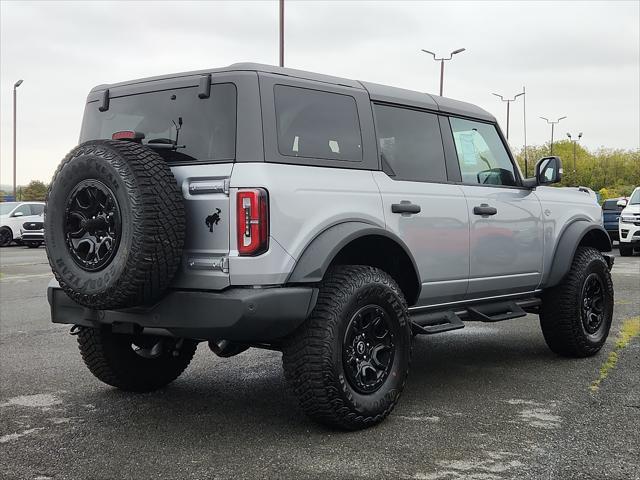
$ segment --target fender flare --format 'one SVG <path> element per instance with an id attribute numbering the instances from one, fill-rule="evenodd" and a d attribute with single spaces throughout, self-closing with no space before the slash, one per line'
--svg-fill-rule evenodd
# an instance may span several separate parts
<path id="1" fill-rule="evenodd" d="M 552 287 L 558 284 L 570 270 L 572 262 L 578 247 L 583 241 L 587 235 L 591 236 L 589 244 L 600 251 L 607 252 L 612 251 L 610 238 L 603 226 L 584 220 L 579 220 L 570 224 L 561 235 L 554 253 L 551 267 L 547 276 L 543 280 L 541 284 L 544 288 Z"/>
<path id="2" fill-rule="evenodd" d="M 315 283 L 320 282 L 332 261 L 341 250 L 352 241 L 365 236 L 380 236 L 388 238 L 400 246 L 411 261 L 416 278 L 420 281 L 417 265 L 414 258 L 406 244 L 396 235 L 380 227 L 368 223 L 353 221 L 348 221 L 331 226 L 316 236 L 305 248 L 288 279 L 286 283 Z M 421 285 L 417 285 L 419 293 Z"/>

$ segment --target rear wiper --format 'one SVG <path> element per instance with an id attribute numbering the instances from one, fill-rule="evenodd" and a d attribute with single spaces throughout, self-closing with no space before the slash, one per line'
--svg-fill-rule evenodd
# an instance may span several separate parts
<path id="1" fill-rule="evenodd" d="M 172 124 L 173 123 L 176 130 L 176 136 L 175 141 L 167 138 L 157 138 L 149 140 L 146 145 L 152 148 L 159 149 L 165 149 L 176 150 L 180 148 L 186 148 L 186 145 L 178 145 L 179 133 L 182 127 L 183 122 L 182 117 L 178 117 L 178 123 L 172 120 Z"/>

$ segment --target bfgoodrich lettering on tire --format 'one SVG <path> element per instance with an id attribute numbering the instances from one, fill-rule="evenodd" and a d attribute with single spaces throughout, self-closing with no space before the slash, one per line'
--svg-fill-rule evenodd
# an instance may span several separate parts
<path id="1" fill-rule="evenodd" d="M 560 355 L 570 357 L 584 357 L 596 354 L 605 343 L 611 326 L 613 312 L 614 298 L 612 279 L 606 262 L 601 253 L 593 248 L 578 247 L 570 271 L 559 285 L 544 292 L 540 315 L 540 321 L 544 337 L 551 350 Z"/>
<path id="2" fill-rule="evenodd" d="M 412 337 L 406 302 L 396 282 L 382 270 L 366 266 L 338 266 L 329 271 L 323 281 L 316 305 L 310 317 L 288 342 L 282 355 L 285 374 L 305 412 L 316 421 L 335 427 L 353 430 L 367 427 L 382 421 L 393 409 L 404 387 L 410 362 Z"/>
<path id="3" fill-rule="evenodd" d="M 147 147 L 129 141 L 97 140 L 81 144 L 67 155 L 55 173 L 48 192 L 45 214 L 45 243 L 50 264 L 56 278 L 68 296 L 79 304 L 98 309 L 120 308 L 151 303 L 160 297 L 173 278 L 179 266 L 184 242 L 184 210 L 181 192 L 169 168 L 161 157 Z"/>

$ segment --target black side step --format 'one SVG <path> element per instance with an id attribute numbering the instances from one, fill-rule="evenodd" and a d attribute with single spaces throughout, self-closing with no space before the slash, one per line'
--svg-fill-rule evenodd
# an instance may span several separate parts
<path id="1" fill-rule="evenodd" d="M 451 330 L 461 329 L 465 326 L 458 315 L 452 311 L 442 311 L 444 312 L 424 313 L 416 313 L 411 316 L 412 322 L 412 330 L 414 334 L 432 334 L 439 333 Z"/>
<path id="2" fill-rule="evenodd" d="M 508 302 L 492 303 L 488 304 L 471 306 L 467 307 L 468 316 L 468 320 L 474 321 L 493 322 L 522 317 L 526 315 L 526 313 L 519 305 L 512 301 Z"/>

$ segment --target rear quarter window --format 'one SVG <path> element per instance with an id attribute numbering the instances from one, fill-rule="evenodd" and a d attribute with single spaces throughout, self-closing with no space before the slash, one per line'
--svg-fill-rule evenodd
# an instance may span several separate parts
<path id="1" fill-rule="evenodd" d="M 169 161 L 202 161 L 207 162 L 231 161 L 235 160 L 237 94 L 235 85 L 231 83 L 212 84 L 210 97 L 205 99 L 199 98 L 197 88 L 193 87 L 161 91 L 111 98 L 108 111 L 99 112 L 99 102 L 88 103 L 86 107 L 81 134 L 81 141 L 97 139 L 111 139 L 114 133 L 128 130 L 144 133 L 143 143 L 170 141 L 175 140 L 178 126 L 181 118 L 182 122 L 178 137 L 178 144 L 186 147 L 175 150 L 156 150 L 159 154 Z"/>
<path id="2" fill-rule="evenodd" d="M 362 161 L 362 140 L 356 102 L 352 96 L 309 89 L 275 84 L 274 89 L 278 151 L 285 156 L 348 161 Z"/>

